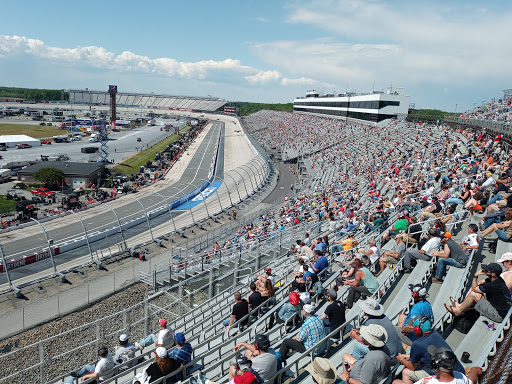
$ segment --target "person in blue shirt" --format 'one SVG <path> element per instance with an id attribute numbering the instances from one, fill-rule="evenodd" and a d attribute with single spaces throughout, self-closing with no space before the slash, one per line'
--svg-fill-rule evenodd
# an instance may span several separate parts
<path id="1" fill-rule="evenodd" d="M 290 293 L 288 297 L 289 301 L 285 303 L 277 313 L 274 313 L 274 316 L 270 315 L 268 329 L 272 328 L 275 322 L 281 324 L 285 322 L 285 321 L 296 313 L 300 311 L 301 307 L 300 302 L 300 298 L 298 293 L 294 291 Z"/>
<path id="2" fill-rule="evenodd" d="M 322 238 L 318 238 L 317 240 L 317 244 L 314 249 L 315 251 L 317 250 L 321 250 L 319 251 L 324 252 L 327 247 L 327 245 L 323 240 Z"/>
<path id="3" fill-rule="evenodd" d="M 312 272 L 318 275 L 319 274 L 327 268 L 329 264 L 327 259 L 324 255 L 323 257 L 323 252 L 319 250 L 314 250 L 314 254 L 317 259 L 315 263 L 310 263 L 311 269 L 312 267 Z"/>
<path id="4" fill-rule="evenodd" d="M 428 295 L 427 289 L 420 284 L 412 285 L 411 283 L 408 287 L 411 291 L 412 296 L 414 300 L 414 304 L 413 306 L 407 315 L 403 314 L 399 315 L 397 327 L 401 341 L 405 344 L 410 345 L 418 338 L 413 331 L 413 326 L 407 323 L 411 320 L 419 316 L 424 317 L 428 317 L 434 322 L 434 316 L 431 304 L 426 299 Z"/>
<path id="5" fill-rule="evenodd" d="M 190 343 L 186 342 L 186 339 L 184 333 L 176 333 L 175 337 L 177 345 L 175 349 L 172 349 L 169 353 L 170 357 L 176 360 L 184 366 L 191 362 L 192 359 L 193 349 Z M 176 376 L 180 380 L 184 378 L 183 371 Z"/>
<path id="6" fill-rule="evenodd" d="M 435 370 L 431 365 L 432 359 L 429 350 L 442 348 L 447 351 L 453 351 L 441 335 L 436 331 L 432 331 L 433 325 L 431 319 L 426 317 L 418 317 L 413 319 L 413 325 L 416 329 L 415 332 L 418 337 L 411 345 L 410 355 L 400 354 L 397 355 L 397 362 L 405 367 L 402 373 L 402 377 L 401 382 L 408 384 L 413 384 L 422 379 L 436 374 Z M 454 371 L 462 373 L 465 373 L 464 368 L 458 360 L 454 365 Z"/>

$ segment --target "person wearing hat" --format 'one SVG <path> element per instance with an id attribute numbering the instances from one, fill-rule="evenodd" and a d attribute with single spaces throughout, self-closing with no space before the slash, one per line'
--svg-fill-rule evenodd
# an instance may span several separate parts
<path id="1" fill-rule="evenodd" d="M 170 357 L 167 351 L 164 347 L 158 347 L 155 351 L 155 361 L 148 366 L 144 371 L 147 377 L 149 377 L 149 383 L 153 382 L 177 370 L 181 371 L 183 368 L 183 364 L 179 363 L 176 359 Z"/>
<path id="2" fill-rule="evenodd" d="M 120 364 L 127 361 L 132 360 L 128 367 L 132 367 L 136 365 L 138 361 L 134 359 L 137 348 L 134 343 L 129 343 L 129 338 L 127 334 L 121 334 L 119 338 L 119 345 L 115 347 L 115 352 L 114 357 L 115 361 Z"/>
<path id="3" fill-rule="evenodd" d="M 336 373 L 336 368 L 334 364 L 328 359 L 319 357 L 316 357 L 313 362 L 306 366 L 305 370 L 310 373 L 315 383 L 322 384 L 331 384 L 335 382 L 337 378 Z"/>
<path id="4" fill-rule="evenodd" d="M 298 334 L 291 338 L 284 339 L 279 349 L 281 365 L 284 365 L 290 354 L 290 350 L 302 353 L 320 342 L 325 336 L 324 324 L 318 315 L 314 315 L 315 308 L 310 304 L 305 304 L 302 309 L 302 313 L 304 320 L 303 324 Z M 322 352 L 325 347 L 324 345 L 320 345 L 313 351 L 316 355 Z"/>
<path id="5" fill-rule="evenodd" d="M 261 334 L 256 334 L 254 344 L 251 344 L 243 342 L 237 344 L 234 348 L 235 351 L 239 351 L 243 347 L 246 349 L 244 354 L 247 359 L 251 360 L 252 364 L 251 368 L 251 372 L 255 374 L 259 382 L 266 382 L 272 378 L 277 372 L 277 359 L 274 350 L 270 348 L 270 341 L 267 335 Z M 235 368 L 230 366 L 230 372 L 234 376 Z"/>
<path id="6" fill-rule="evenodd" d="M 429 240 L 418 251 L 414 250 L 407 250 L 404 255 L 403 262 L 404 269 L 404 273 L 410 273 L 412 269 L 412 262 L 419 259 L 421 260 L 430 261 L 432 252 L 439 250 L 441 242 L 438 231 L 434 228 L 430 228 L 429 233 Z"/>
<path id="7" fill-rule="evenodd" d="M 392 365 L 396 364 L 396 357 L 398 354 L 403 352 L 403 347 L 396 328 L 388 317 L 384 313 L 384 309 L 375 298 L 369 298 L 358 303 L 367 319 L 364 323 L 364 325 L 368 326 L 372 324 L 376 324 L 381 326 L 385 329 L 388 336 L 385 347 L 385 351 L 390 355 Z M 352 355 L 355 360 L 360 360 L 368 353 L 369 349 L 363 342 L 361 336 L 360 331 L 353 327 L 349 334 L 351 338 L 357 341 L 354 345 Z"/>
<path id="8" fill-rule="evenodd" d="M 325 326 L 329 328 L 329 333 L 333 332 L 346 322 L 345 311 L 345 305 L 341 301 L 337 300 L 337 291 L 332 288 L 328 288 L 325 292 L 325 298 L 329 304 L 325 310 L 325 311 L 320 317 L 322 321 L 324 321 Z M 337 338 L 341 335 L 338 334 L 333 336 Z"/>
<path id="9" fill-rule="evenodd" d="M 415 285 L 411 284 L 408 287 L 413 298 L 414 303 L 411 309 L 407 315 L 403 314 L 399 314 L 397 328 L 401 341 L 407 345 L 411 345 L 413 341 L 419 337 L 413 332 L 413 327 L 408 323 L 410 319 L 418 317 L 426 317 L 434 319 L 434 316 L 431 304 L 427 299 L 428 295 L 427 289 L 420 284 Z"/>
<path id="10" fill-rule="evenodd" d="M 472 307 L 482 315 L 495 322 L 502 322 L 512 305 L 511 293 L 501 275 L 503 271 L 501 266 L 497 263 L 481 264 L 481 269 L 474 276 L 472 280 L 471 294 L 468 294 L 462 303 L 458 303 L 451 297 L 452 306 L 445 304 L 446 309 L 455 316 L 458 316 L 468 309 Z M 487 276 L 484 283 L 478 284 L 478 277 L 482 275 Z M 480 300 L 479 295 L 484 295 Z"/>
<path id="11" fill-rule="evenodd" d="M 389 236 L 394 236 L 405 231 L 406 231 L 409 226 L 409 222 L 405 217 L 404 213 L 399 211 L 398 216 L 398 221 L 388 230 L 383 233 L 382 237 L 382 241 L 386 241 L 391 237 Z"/>
<path id="12" fill-rule="evenodd" d="M 442 347 L 438 348 L 431 344 L 427 349 L 431 359 L 430 367 L 435 370 L 435 374 L 425 378 L 417 382 L 423 384 L 439 384 L 443 383 L 464 384 L 477 384 L 479 376 L 483 373 L 481 367 L 472 367 L 467 375 L 460 372 L 454 371 L 457 361 L 456 355 L 451 350 Z M 392 382 L 394 384 L 403 384 L 403 380 L 398 379 Z"/>
<path id="13" fill-rule="evenodd" d="M 288 301 L 281 307 L 279 311 L 274 313 L 270 315 L 268 329 L 272 328 L 275 322 L 281 324 L 294 315 L 300 311 L 300 297 L 298 293 L 294 291 L 290 293 L 288 297 Z"/>
<path id="14" fill-rule="evenodd" d="M 500 276 L 505 282 L 511 293 L 512 293 L 512 252 L 507 252 L 502 255 L 500 259 L 497 260 L 497 262 L 502 263 L 505 270 Z"/>
<path id="15" fill-rule="evenodd" d="M 193 353 L 193 349 L 190 343 L 186 342 L 185 334 L 180 332 L 176 334 L 176 343 L 177 343 L 176 347 L 169 352 L 170 357 L 176 360 L 184 366 L 185 366 L 191 362 Z M 178 378 L 183 379 L 183 373 L 179 373 Z"/>
<path id="16" fill-rule="evenodd" d="M 431 367 L 431 356 L 427 349 L 431 346 L 438 348 L 442 347 L 451 352 L 453 351 L 438 331 L 433 330 L 433 324 L 431 319 L 427 317 L 418 317 L 410 320 L 411 325 L 415 327 L 415 331 L 419 338 L 412 343 L 409 355 L 401 354 L 397 356 L 397 362 L 405 367 L 402 373 L 402 382 L 406 384 L 411 384 L 435 374 L 435 367 Z M 454 365 L 454 370 L 461 373 L 465 372 L 464 368 L 457 359 Z"/>
<path id="17" fill-rule="evenodd" d="M 406 250 L 406 244 L 405 242 L 408 236 L 407 234 L 400 234 L 395 236 L 396 246 L 394 251 L 384 251 L 383 256 L 379 258 L 380 268 L 380 272 L 383 272 L 388 264 L 396 265 L 401 257 L 403 256 Z"/>
<path id="18" fill-rule="evenodd" d="M 436 267 L 435 277 L 432 277 L 432 283 L 442 283 L 446 267 L 447 266 L 451 266 L 457 268 L 463 268 L 467 265 L 468 259 L 466 254 L 459 244 L 456 243 L 449 232 L 444 232 L 441 239 L 441 242 L 443 246 L 443 250 L 431 252 L 433 257 L 438 257 L 437 268 Z"/>
<path id="19" fill-rule="evenodd" d="M 114 376 L 114 371 L 111 370 L 115 367 L 115 362 L 113 357 L 108 351 L 107 347 L 103 346 L 98 349 L 97 355 L 99 359 L 95 366 L 88 364 L 84 366 L 77 371 L 72 373 L 71 376 L 74 378 L 82 378 L 83 381 L 89 378 L 96 378 L 101 381 L 105 380 Z M 68 379 L 65 383 L 73 383 L 75 379 Z"/>
<path id="20" fill-rule="evenodd" d="M 391 368 L 391 360 L 389 356 L 384 350 L 388 337 L 386 330 L 381 326 L 376 324 L 372 324 L 368 326 L 361 326 L 360 333 L 362 341 L 368 348 L 369 352 L 361 359 L 356 361 L 350 354 L 344 354 L 342 360 L 347 362 L 351 368 L 348 372 L 344 367 L 344 372 L 339 375 L 340 379 L 349 384 L 360 384 L 358 383 L 369 384 L 378 383 L 389 375 Z"/>
<path id="21" fill-rule="evenodd" d="M 167 325 L 167 320 L 162 318 L 158 323 L 160 327 L 160 330 L 157 335 L 151 334 L 139 342 L 136 342 L 135 345 L 138 349 L 142 349 L 148 346 L 153 343 L 155 343 L 155 346 L 158 347 L 172 348 L 175 344 L 175 338 L 174 331 L 171 327 Z"/>
<path id="22" fill-rule="evenodd" d="M 247 359 L 243 354 L 239 353 L 235 356 L 235 361 L 230 368 L 229 378 L 229 384 L 259 384 L 258 380 L 252 369 L 252 364 L 251 360 Z M 216 384 L 218 383 L 211 380 L 205 378 L 202 372 L 200 371 L 197 376 L 197 380 L 191 376 L 190 381 L 193 384 L 198 382 L 201 384 Z M 231 368 L 233 366 L 233 371 Z"/>

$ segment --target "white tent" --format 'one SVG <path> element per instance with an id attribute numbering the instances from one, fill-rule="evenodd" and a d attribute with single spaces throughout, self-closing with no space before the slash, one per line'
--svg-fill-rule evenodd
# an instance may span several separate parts
<path id="1" fill-rule="evenodd" d="M 41 144 L 40 140 L 36 139 L 33 138 L 26 135 L 3 135 L 1 136 L 0 137 L 0 145 L 4 144 L 6 148 L 11 148 L 15 147 L 16 144 L 20 144 L 24 143 L 32 145 L 33 147 L 37 146 L 41 146 Z"/>

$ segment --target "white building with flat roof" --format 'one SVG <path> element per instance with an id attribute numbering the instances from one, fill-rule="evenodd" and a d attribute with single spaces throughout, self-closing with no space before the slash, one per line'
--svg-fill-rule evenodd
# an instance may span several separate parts
<path id="1" fill-rule="evenodd" d="M 41 146 L 41 144 L 40 140 L 31 137 L 26 135 L 3 135 L 1 136 L 0 137 L 0 146 L 4 146 L 7 148 L 14 148 L 17 144 L 21 144 L 25 143 L 34 146 L 32 147 Z"/>
<path id="2" fill-rule="evenodd" d="M 294 112 L 330 117 L 375 124 L 385 120 L 402 116 L 407 116 L 409 107 L 410 97 L 404 95 L 404 88 L 389 88 L 386 92 L 374 92 L 366 94 L 354 94 L 322 95 L 315 91 L 308 91 L 305 97 L 299 97 L 294 100 Z"/>

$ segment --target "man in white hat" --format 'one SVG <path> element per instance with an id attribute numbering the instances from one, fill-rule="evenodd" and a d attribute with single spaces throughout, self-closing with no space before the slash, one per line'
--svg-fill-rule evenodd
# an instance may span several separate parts
<path id="1" fill-rule="evenodd" d="M 374 324 L 381 326 L 385 329 L 388 336 L 384 350 L 390 356 L 392 365 L 396 364 L 396 356 L 400 353 L 404 352 L 402 344 L 397 330 L 391 321 L 384 313 L 384 309 L 375 298 L 369 298 L 358 303 L 367 318 L 364 325 L 368 326 Z M 369 352 L 369 348 L 364 344 L 359 330 L 353 328 L 350 332 L 350 337 L 356 341 L 353 348 L 352 357 L 356 360 L 360 360 Z"/>
<path id="2" fill-rule="evenodd" d="M 504 266 L 505 270 L 500 276 L 505 282 L 511 293 L 512 295 L 512 252 L 507 252 L 502 255 L 500 259 L 496 260 L 500 263 L 503 263 L 503 268 Z"/>
<path id="3" fill-rule="evenodd" d="M 360 333 L 363 343 L 369 348 L 369 352 L 360 360 L 356 360 L 349 354 L 343 354 L 343 361 L 347 361 L 351 368 L 350 371 L 345 371 L 339 375 L 340 379 L 349 384 L 371 384 L 379 382 L 389 375 L 391 368 L 391 359 L 383 349 L 388 338 L 387 331 L 381 326 L 376 324 L 372 324 L 368 326 L 361 326 Z"/>
<path id="4" fill-rule="evenodd" d="M 328 359 L 319 357 L 316 357 L 313 362 L 308 365 L 305 369 L 310 373 L 314 381 L 319 384 L 333 384 L 336 380 L 336 368 L 334 364 Z"/>
<path id="5" fill-rule="evenodd" d="M 120 364 L 127 361 L 132 360 L 132 362 L 127 366 L 132 367 L 136 365 L 138 361 L 135 359 L 135 354 L 137 349 L 134 344 L 129 342 L 129 338 L 127 334 L 121 334 L 119 338 L 119 346 L 116 345 L 114 358 L 116 362 Z"/>

